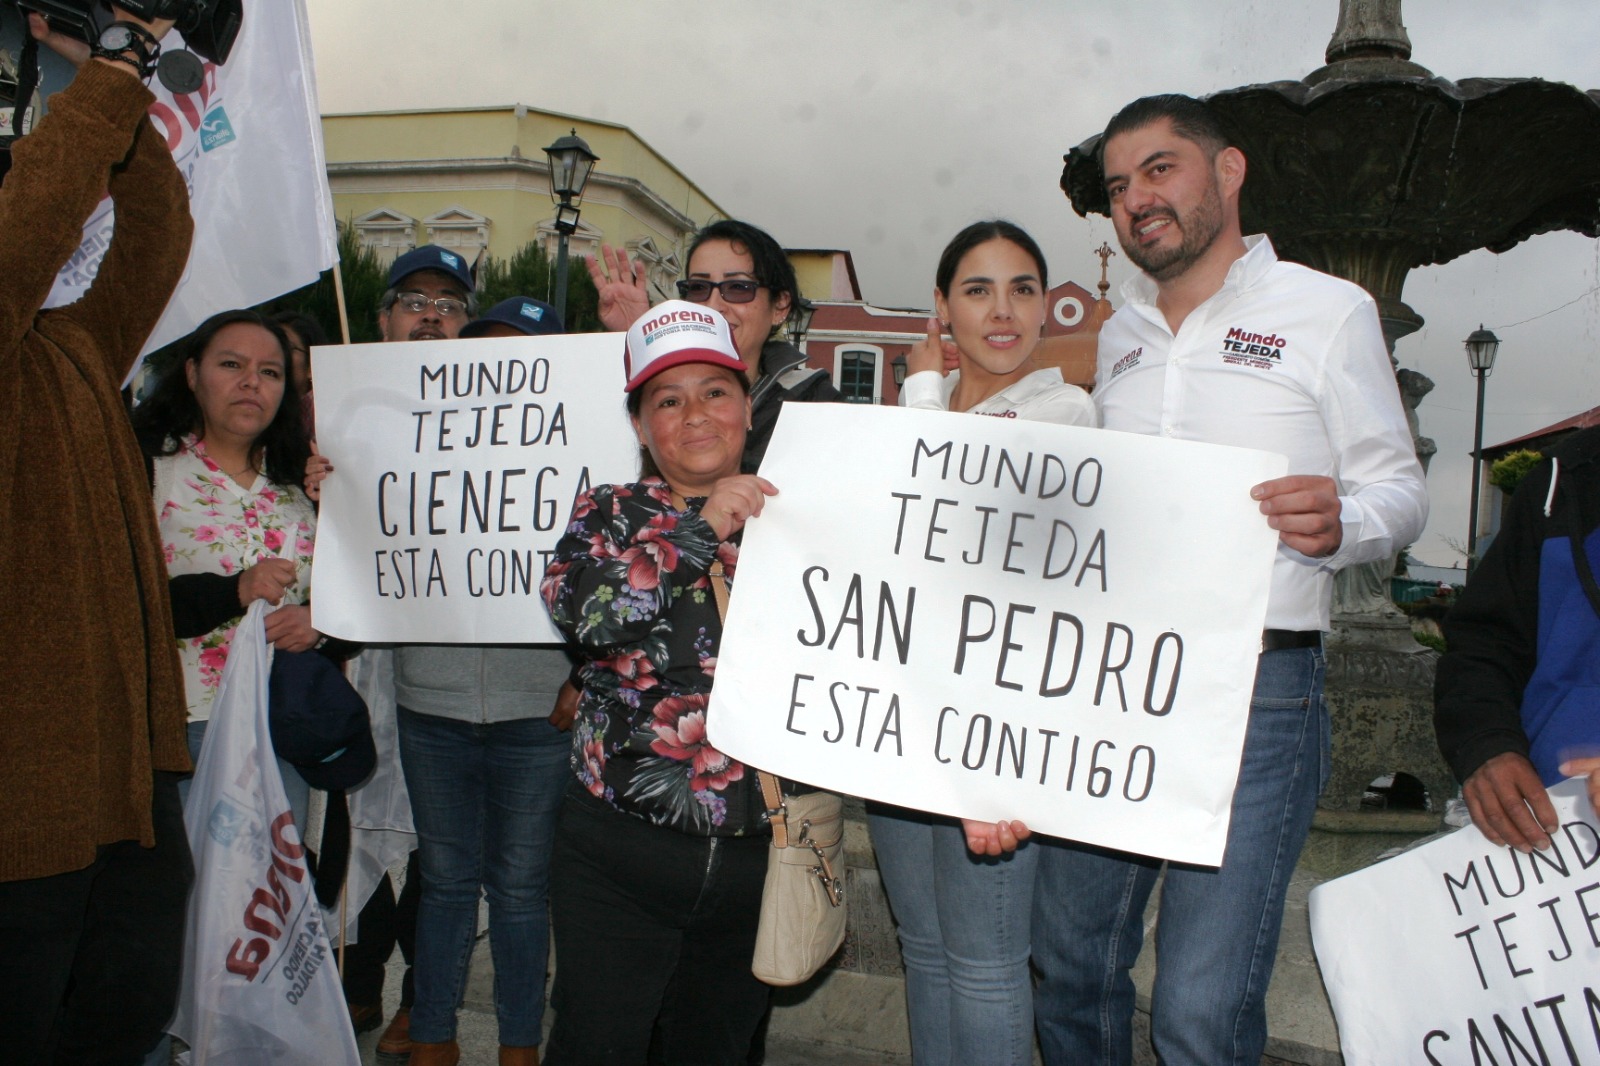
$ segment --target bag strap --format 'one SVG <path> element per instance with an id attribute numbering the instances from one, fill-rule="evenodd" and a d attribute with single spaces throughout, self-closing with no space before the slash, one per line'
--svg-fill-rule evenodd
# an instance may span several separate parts
<path id="1" fill-rule="evenodd" d="M 772 829 L 775 847 L 788 848 L 787 815 L 778 778 L 765 771 L 757 770 L 757 776 L 770 825 Z M 728 607 L 728 591 L 723 565 L 720 559 L 713 559 L 709 571 L 709 581 L 720 619 L 725 621 Z M 680 511 L 689 511 L 686 499 L 674 489 L 672 496 L 673 506 Z"/>

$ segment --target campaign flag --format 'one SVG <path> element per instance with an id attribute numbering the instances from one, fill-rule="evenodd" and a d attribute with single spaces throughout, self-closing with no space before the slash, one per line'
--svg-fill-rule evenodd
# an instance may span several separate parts
<path id="1" fill-rule="evenodd" d="M 779 489 L 745 530 L 706 722 L 708 739 L 721 752 L 789 779 L 917 809 L 985 820 L 1020 819 L 1037 832 L 1185 862 L 1217 865 L 1223 855 L 1278 538 L 1248 494 L 1253 485 L 1284 473 L 1286 458 L 1266 452 L 1030 421 L 854 405 L 786 404 L 759 473 Z"/>
<path id="2" fill-rule="evenodd" d="M 269 1062 L 285 1066 L 359 1066 L 360 1061 L 322 911 L 315 899 L 303 844 L 286 799 L 271 740 L 267 709 L 271 651 L 265 640 L 263 618 L 270 608 L 260 600 L 251 605 L 235 632 L 185 810 L 185 822 L 196 874 L 190 897 L 178 1012 L 169 1030 L 191 1046 L 193 1066 L 229 1066 Z"/>
<path id="3" fill-rule="evenodd" d="M 1600 1063 L 1600 823 L 1581 778 L 1564 781 L 1548 790 L 1559 823 L 1546 849 L 1526 853 L 1493 844 L 1476 826 L 1468 826 L 1372 866 L 1315 887 L 1309 897 L 1310 924 L 1317 959 L 1338 1025 L 1343 1061 L 1351 1066 L 1388 1066 L 1395 1063 L 1589 1066 Z"/>
<path id="4" fill-rule="evenodd" d="M 220 311 L 255 305 L 313 282 L 337 260 L 335 219 L 327 179 L 307 16 L 303 0 L 247 4 L 240 33 L 227 63 L 219 67 L 207 60 L 203 83 L 195 92 L 175 95 L 153 78 L 150 119 L 165 139 L 188 186 L 195 231 L 186 273 L 144 348 L 146 354 L 191 332 L 202 320 Z M 75 302 L 93 281 L 114 227 L 114 209 L 107 197 L 85 223 L 81 246 L 61 269 L 46 307 Z M 164 51 L 182 47 L 182 36 L 174 29 L 163 41 Z"/>

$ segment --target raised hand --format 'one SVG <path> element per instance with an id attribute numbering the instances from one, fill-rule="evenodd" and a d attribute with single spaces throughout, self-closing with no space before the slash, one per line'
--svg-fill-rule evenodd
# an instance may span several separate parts
<path id="1" fill-rule="evenodd" d="M 602 244 L 601 249 L 604 267 L 593 258 L 585 257 L 584 261 L 599 296 L 598 312 L 601 322 L 609 332 L 625 332 L 632 323 L 649 309 L 650 303 L 645 280 L 647 266 L 641 261 L 630 262 L 626 251 Z"/>
<path id="2" fill-rule="evenodd" d="M 959 353 L 955 344 L 942 336 L 939 319 L 930 316 L 926 323 L 926 337 L 915 344 L 906 355 L 908 375 L 925 371 L 935 371 L 945 375 L 956 368 L 959 362 Z"/>

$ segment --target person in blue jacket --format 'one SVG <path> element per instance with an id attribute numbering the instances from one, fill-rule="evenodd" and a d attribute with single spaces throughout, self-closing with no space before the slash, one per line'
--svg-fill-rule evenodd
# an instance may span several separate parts
<path id="1" fill-rule="evenodd" d="M 1594 571 L 1600 564 L 1600 427 L 1591 427 L 1567 439 L 1525 477 L 1514 495 L 1509 516 L 1443 624 L 1448 650 L 1439 663 L 1436 680 L 1435 726 L 1441 750 L 1459 781 L 1474 824 L 1497 844 L 1528 851 L 1547 848 L 1558 821 L 1545 789 L 1567 777 L 1587 776 L 1589 803 L 1600 810 L 1600 594 Z"/>

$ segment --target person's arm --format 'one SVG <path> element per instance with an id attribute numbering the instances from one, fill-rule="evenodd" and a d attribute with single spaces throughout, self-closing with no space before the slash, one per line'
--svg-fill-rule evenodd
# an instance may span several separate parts
<path id="1" fill-rule="evenodd" d="M 91 288 L 80 299 L 63 311 L 100 339 L 107 355 L 123 363 L 113 368 L 119 376 L 125 374 L 161 317 L 185 270 L 193 234 L 187 187 L 162 136 L 148 119 L 139 122 L 126 163 L 112 169 L 108 188 L 116 210 L 113 234 Z"/>
<path id="2" fill-rule="evenodd" d="M 67 88 L 52 97 L 50 110 L 27 135 L 16 140 L 12 148 L 13 165 L 0 188 L 0 272 L 5 278 L 7 298 L 0 302 L 0 351 L 14 352 L 51 290 L 59 271 L 77 249 L 82 239 L 82 226 L 102 197 L 112 166 L 126 157 L 153 97 L 136 78 L 98 62 L 87 62 Z"/>
<path id="3" fill-rule="evenodd" d="M 1548 833 L 1555 828 L 1554 810 L 1529 757 L 1530 746 L 1519 715 L 1524 691 L 1535 666 L 1538 616 L 1539 563 L 1543 540 L 1539 512 L 1551 477 L 1548 463 L 1527 475 L 1514 497 L 1508 518 L 1443 623 L 1447 649 L 1436 668 L 1434 725 L 1441 752 L 1459 781 L 1474 822 L 1493 842 L 1523 849 L 1548 846 Z"/>
<path id="4" fill-rule="evenodd" d="M 180 640 L 202 636 L 243 614 L 239 591 L 243 571 L 230 575 L 203 573 L 187 574 L 169 578 L 169 587 L 175 635 Z"/>
<path id="5" fill-rule="evenodd" d="M 1320 404 L 1337 465 L 1337 479 L 1312 475 L 1293 475 L 1257 485 L 1251 493 L 1284 545 L 1332 570 L 1392 556 L 1419 537 L 1428 515 L 1427 492 L 1374 306 L 1365 298 L 1355 305 L 1330 341 Z"/>

